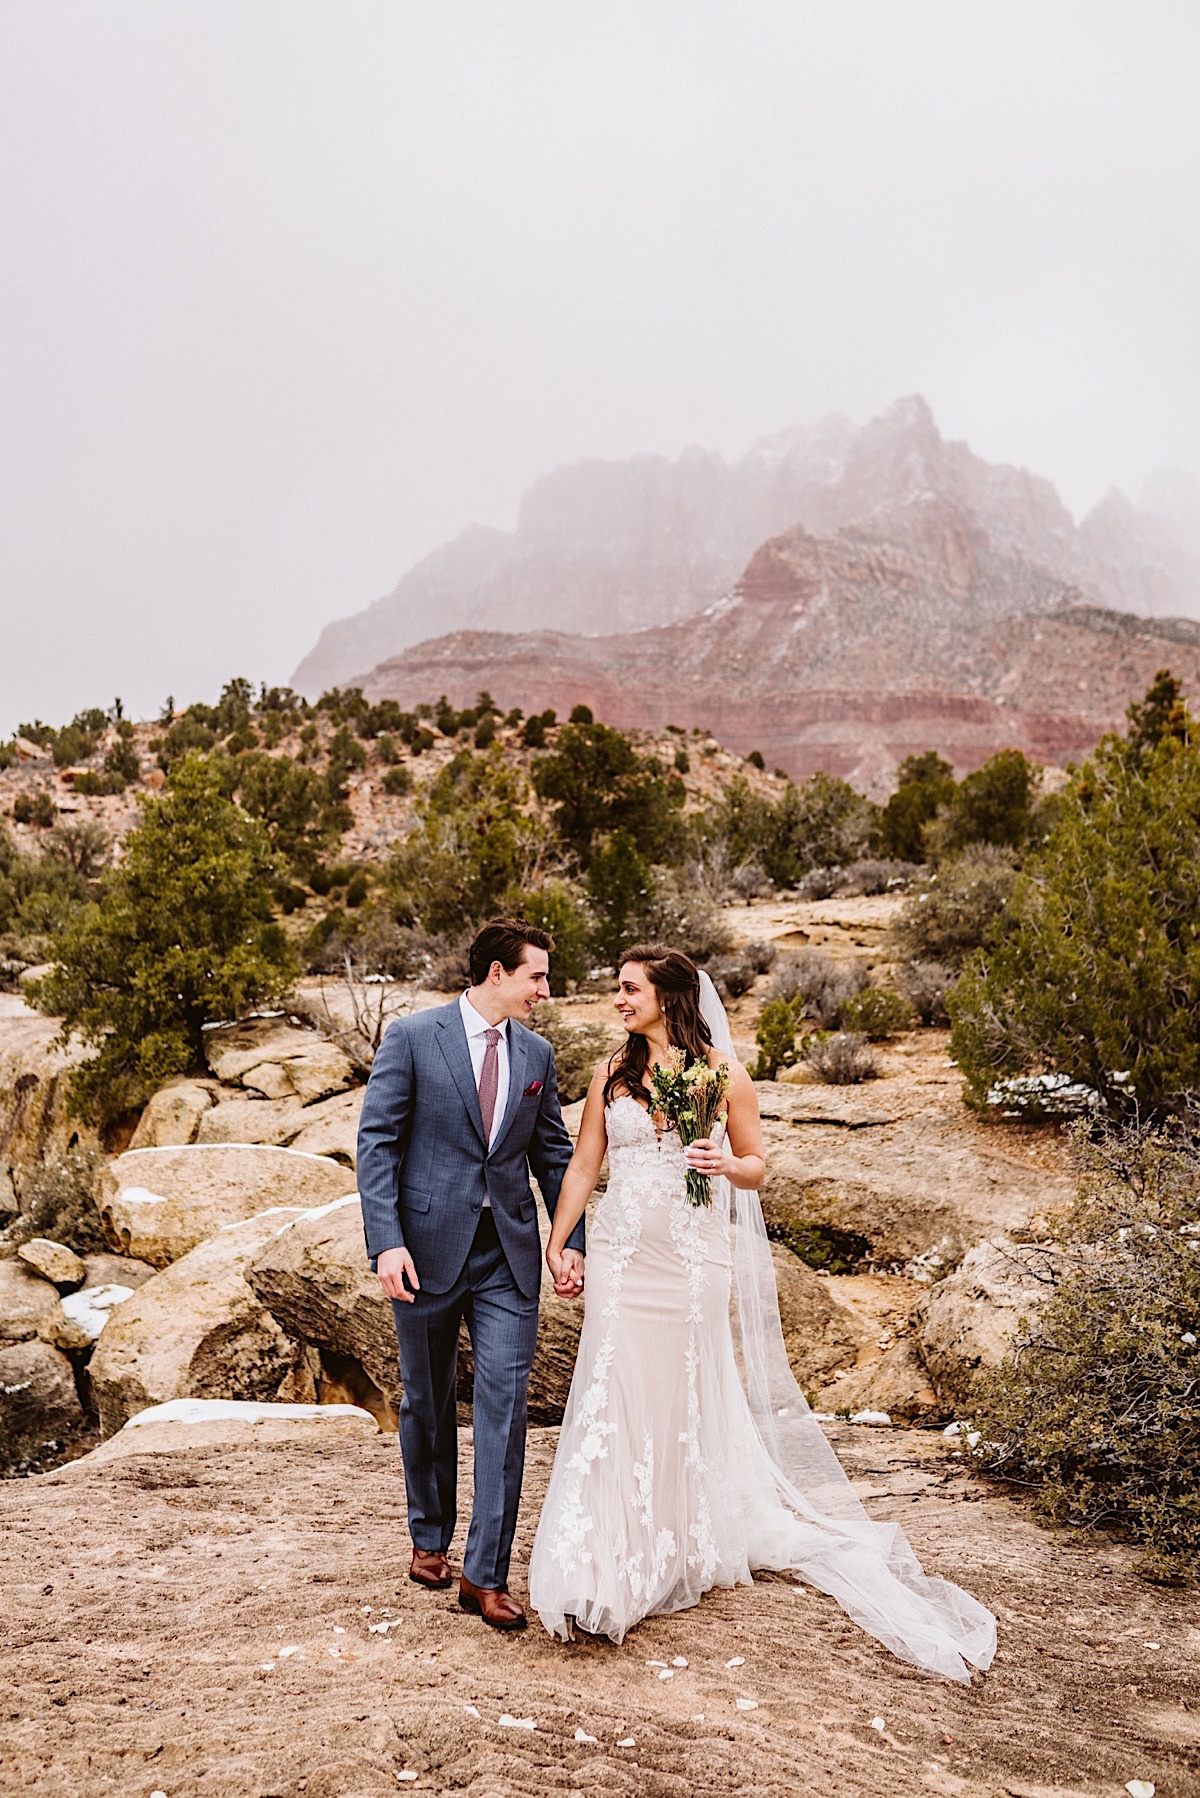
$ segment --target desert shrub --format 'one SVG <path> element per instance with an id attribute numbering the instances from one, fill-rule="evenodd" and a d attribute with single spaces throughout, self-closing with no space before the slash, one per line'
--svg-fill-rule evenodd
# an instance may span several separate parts
<path id="1" fill-rule="evenodd" d="M 955 978 L 953 971 L 936 961 L 919 960 L 903 964 L 897 975 L 897 987 L 909 1002 L 921 1023 L 926 1026 L 943 1026 L 949 1023 L 946 1001 L 947 994 Z"/>
<path id="2" fill-rule="evenodd" d="M 514 891 L 504 897 L 502 908 L 505 914 L 518 917 L 550 933 L 556 944 L 550 958 L 549 982 L 552 994 L 561 995 L 571 986 L 587 978 L 595 959 L 595 921 L 586 892 L 574 883 L 562 878 L 552 878 L 527 891 Z"/>
<path id="3" fill-rule="evenodd" d="M 805 1038 L 801 1045 L 801 1056 L 823 1082 L 835 1085 L 856 1084 L 877 1077 L 879 1072 L 877 1061 L 863 1034 L 847 1031 L 817 1032 Z"/>
<path id="4" fill-rule="evenodd" d="M 754 1080 L 775 1080 L 780 1068 L 794 1066 L 798 1058 L 796 1036 L 801 1014 L 799 1001 L 780 997 L 767 1001 L 763 1008 L 756 1034 L 758 1056 L 750 1072 Z"/>
<path id="5" fill-rule="evenodd" d="M 97 1053 L 72 1071 L 72 1101 L 82 1114 L 105 1122 L 146 1097 L 169 1076 L 203 1066 L 204 1023 L 237 1015 L 283 992 L 292 971 L 291 959 L 271 918 L 278 866 L 264 828 L 223 796 L 217 773 L 200 757 L 187 757 L 175 767 L 163 797 L 144 801 L 140 825 L 126 837 L 121 863 L 108 877 L 100 899 L 81 908 L 60 933 L 53 972 L 35 985 L 31 996 L 41 1008 L 62 1018 L 64 1036 L 76 1031 Z"/>
<path id="6" fill-rule="evenodd" d="M 1035 1488 L 1035 1513 L 1051 1523 L 1116 1528 L 1143 1547 L 1140 1571 L 1159 1582 L 1196 1583 L 1200 1578 L 1200 1153 L 1194 1115 L 1185 1126 L 1166 1132 L 1142 1124 L 1126 1132 L 1076 1125 L 1072 1132 L 1084 1179 L 1076 1204 L 1056 1232 L 1058 1250 L 1047 1263 L 1056 1290 L 1031 1323 L 1025 1323 L 1001 1366 L 983 1380 L 972 1402 L 973 1463 L 978 1472 Z"/>
<path id="7" fill-rule="evenodd" d="M 118 735 L 105 754 L 104 772 L 121 791 L 140 777 L 140 761 L 132 725 L 123 720 L 117 727 Z"/>
<path id="8" fill-rule="evenodd" d="M 1112 1114 L 1170 1115 L 1200 1089 L 1200 958 L 1195 941 L 1200 904 L 1200 746 L 1189 728 L 1184 738 L 1166 733 L 1158 743 L 1108 737 L 1077 773 L 1063 797 L 1059 820 L 1045 845 L 1029 860 L 1006 914 L 1005 927 L 968 966 L 950 998 L 953 1052 L 967 1078 L 969 1098 L 982 1106 L 997 1080 L 1055 1075 L 1093 1090 Z"/>
<path id="9" fill-rule="evenodd" d="M 535 887 L 560 859 L 549 827 L 532 807 L 530 790 L 520 771 L 509 766 L 497 747 L 481 755 L 463 748 L 438 774 L 423 798 L 414 832 L 393 847 L 384 876 L 390 907 L 398 922 L 419 925 L 436 934 L 457 934 L 497 913 L 504 893 Z"/>
<path id="10" fill-rule="evenodd" d="M 821 950 L 804 950 L 780 959 L 769 989 L 771 998 L 797 999 L 801 1002 L 799 1016 L 810 1018 L 829 1030 L 838 1026 L 844 1004 L 863 989 L 867 981 L 866 971 L 856 963 L 844 964 Z"/>
<path id="11" fill-rule="evenodd" d="M 531 1020 L 532 1027 L 550 1042 L 554 1055 L 556 1075 L 561 1101 L 571 1103 L 585 1096 L 597 1062 L 614 1047 L 614 1034 L 597 1023 L 569 1024 L 556 1006 L 544 1004 L 535 1007 Z"/>
<path id="12" fill-rule="evenodd" d="M 773 944 L 755 941 L 711 958 L 707 963 L 707 971 L 721 997 L 725 999 L 741 997 L 750 990 L 758 976 L 769 971 L 778 956 Z"/>
<path id="13" fill-rule="evenodd" d="M 753 791 L 743 776 L 732 779 L 717 805 L 710 808 L 696 828 L 704 842 L 722 841 L 734 865 L 758 859 L 772 884 L 792 888 L 815 867 L 845 865 L 863 854 L 871 832 L 875 808 L 844 781 L 818 773 L 799 786 L 789 781 L 778 801 Z"/>
<path id="14" fill-rule="evenodd" d="M 589 725 L 594 722 L 594 713 L 590 707 L 581 703 L 573 707 L 569 715 L 569 723 Z"/>
<path id="15" fill-rule="evenodd" d="M 58 815 L 58 810 L 49 792 L 41 790 L 36 793 L 20 793 L 13 800 L 13 817 L 15 822 L 22 824 L 31 824 L 39 828 L 47 828 L 53 825 Z"/>
<path id="16" fill-rule="evenodd" d="M 979 844 L 944 863 L 928 876 L 902 909 L 893 932 L 902 955 L 913 960 L 937 961 L 955 968 L 984 943 L 997 919 L 1001 918 L 1018 882 L 1012 851 Z"/>
<path id="17" fill-rule="evenodd" d="M 51 941 L 88 898 L 87 874 L 75 866 L 56 832 L 67 827 L 59 826 L 47 833 L 44 852 L 37 858 L 20 853 L 7 832 L 0 826 L 0 955 L 11 974 L 46 960 Z M 89 845 L 99 842 L 91 833 L 100 827 L 84 825 Z M 74 843 L 73 852 L 79 857 L 85 857 L 84 847 Z"/>
<path id="18" fill-rule="evenodd" d="M 207 752 L 216 745 L 217 731 L 207 718 L 215 718 L 214 708 L 193 705 L 169 726 L 158 743 L 157 756 L 160 767 L 168 773 L 178 760 L 193 751 Z"/>
<path id="19" fill-rule="evenodd" d="M 686 749 L 680 748 L 675 751 L 673 758 L 673 764 L 676 771 L 684 776 L 690 772 L 690 758 Z"/>
<path id="20" fill-rule="evenodd" d="M 645 917 L 654 885 L 654 875 L 650 864 L 640 853 L 634 840 L 625 831 L 617 831 L 607 838 L 593 856 L 587 873 L 586 886 L 596 921 L 594 939 L 597 956 L 605 963 L 615 964 L 622 948 L 638 935 L 638 923 Z"/>
<path id="21" fill-rule="evenodd" d="M 716 904 L 735 903 L 769 895 L 774 890 L 760 858 L 755 852 L 738 861 L 730 843 L 725 837 L 700 835 L 693 838 L 691 853 L 685 864 L 685 876 L 691 886 L 701 891 Z"/>
<path id="22" fill-rule="evenodd" d="M 85 881 L 97 879 L 107 861 L 112 848 L 112 839 L 102 825 L 95 820 L 61 821 L 48 831 L 44 845 L 44 855 L 63 864 Z"/>
<path id="23" fill-rule="evenodd" d="M 36 1237 L 47 1237 L 83 1254 L 101 1252 L 108 1248 L 95 1198 L 103 1158 L 93 1150 L 75 1149 L 40 1160 L 20 1173 L 21 1210 L 0 1235 L 0 1242 L 12 1249 Z"/>
<path id="24" fill-rule="evenodd" d="M 925 831 L 926 848 L 939 858 L 959 853 L 972 844 L 985 844 L 1018 851 L 1031 839 L 1035 830 L 1036 798 L 1042 772 L 1016 748 L 1002 749 L 959 783 L 941 810 L 938 820 Z"/>
<path id="25" fill-rule="evenodd" d="M 554 749 L 536 760 L 531 775 L 538 795 L 552 804 L 555 826 L 561 838 L 586 869 L 597 840 L 618 831 L 633 842 L 640 852 L 665 860 L 684 840 L 681 814 L 687 792 L 677 773 L 665 771 L 656 756 L 641 756 L 624 733 L 599 723 L 577 722 L 560 728 Z"/>
<path id="26" fill-rule="evenodd" d="M 933 751 L 907 757 L 898 770 L 898 785 L 878 816 L 875 841 L 884 854 L 913 864 L 925 860 L 925 832 L 940 810 L 952 801 L 956 785 L 951 764 Z"/>
<path id="27" fill-rule="evenodd" d="M 652 883 L 643 914 L 635 922 L 635 935 L 669 943 L 700 964 L 731 947 L 732 933 L 722 912 L 704 893 L 693 888 L 671 867 L 655 867 Z"/>
<path id="28" fill-rule="evenodd" d="M 306 869 L 332 833 L 325 785 L 316 770 L 302 766 L 285 755 L 250 753 L 240 757 L 233 772 L 234 790 L 243 809 L 263 824 L 274 849 L 295 867 Z"/>
<path id="29" fill-rule="evenodd" d="M 398 763 L 402 750 L 395 737 L 389 732 L 382 732 L 376 739 L 376 752 L 381 762 L 390 767 Z"/>
<path id="30" fill-rule="evenodd" d="M 862 1034 L 869 1042 L 884 1041 L 911 1027 L 914 1020 L 914 1010 L 908 999 L 892 989 L 868 985 L 842 1003 L 839 1021 L 846 1032 Z"/>
<path id="31" fill-rule="evenodd" d="M 364 869 L 359 869 L 354 872 L 346 883 L 345 902 L 348 908 L 355 909 L 361 906 L 367 898 L 369 890 L 368 876 Z"/>
<path id="32" fill-rule="evenodd" d="M 556 715 L 552 710 L 537 714 L 532 714 L 526 719 L 522 728 L 522 745 L 528 749 L 541 749 L 545 747 L 547 730 L 555 725 Z"/>
<path id="33" fill-rule="evenodd" d="M 413 784 L 411 774 L 406 765 L 395 765 L 387 768 L 381 783 L 385 793 L 391 796 L 398 796 L 410 792 Z M 385 740 L 381 738 L 381 743 Z"/>
<path id="34" fill-rule="evenodd" d="M 475 728 L 473 741 L 476 749 L 481 750 L 486 748 L 494 742 L 496 734 L 495 720 L 491 713 L 486 713 Z"/>

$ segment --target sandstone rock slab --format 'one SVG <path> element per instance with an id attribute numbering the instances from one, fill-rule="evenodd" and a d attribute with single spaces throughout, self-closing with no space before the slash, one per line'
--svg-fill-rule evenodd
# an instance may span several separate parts
<path id="1" fill-rule="evenodd" d="M 38 1334 L 40 1325 L 54 1316 L 60 1307 L 57 1289 L 19 1259 L 0 1260 L 0 1342 L 16 1342 L 34 1339 Z"/>
<path id="2" fill-rule="evenodd" d="M 400 1399 L 398 1352 L 391 1308 L 367 1262 L 360 1205 L 356 1195 L 300 1216 L 269 1240 L 247 1269 L 246 1277 L 256 1294 L 288 1335 L 333 1356 L 350 1358 L 362 1368 L 378 1390 L 394 1406 Z"/>
<path id="3" fill-rule="evenodd" d="M 83 1285 L 87 1271 L 83 1260 L 69 1247 L 46 1238 L 33 1238 L 19 1246 L 17 1253 L 18 1258 L 44 1279 L 61 1291 L 69 1291 Z"/>
<path id="4" fill-rule="evenodd" d="M 40 1338 L 69 1353 L 87 1354 L 94 1348 L 115 1307 L 133 1295 L 134 1288 L 117 1284 L 82 1289 L 63 1298 L 56 1315 L 38 1328 Z"/>
<path id="5" fill-rule="evenodd" d="M 179 1147 L 130 1150 L 115 1158 L 102 1172 L 98 1204 L 105 1233 L 114 1250 L 162 1269 L 226 1226 L 279 1206 L 302 1210 L 323 1204 L 354 1190 L 353 1174 L 329 1159 L 268 1145 L 191 1145 Z"/>
<path id="6" fill-rule="evenodd" d="M 305 1105 L 352 1087 L 356 1079 L 354 1066 L 341 1048 L 317 1034 L 277 1020 L 252 1020 L 207 1033 L 206 1055 L 212 1073 L 223 1082 L 239 1084 L 272 1100 L 292 1096 Z"/>
<path id="7" fill-rule="evenodd" d="M 70 1361 L 56 1347 L 36 1339 L 0 1345 L 0 1464 L 13 1468 L 77 1430 L 85 1422 Z"/>
<path id="8" fill-rule="evenodd" d="M 912 1338 L 903 1338 L 871 1359 L 862 1360 L 817 1393 L 815 1404 L 820 1411 L 857 1413 L 865 1410 L 886 1414 L 894 1424 L 934 1421 L 941 1415 L 936 1394 L 916 1343 Z"/>
<path id="9" fill-rule="evenodd" d="M 125 1285 L 135 1290 L 155 1275 L 158 1270 L 146 1262 L 129 1257 L 102 1252 L 84 1255 L 86 1274 L 84 1289 L 115 1284 Z"/>
<path id="10" fill-rule="evenodd" d="M 935 1285 L 918 1302 L 920 1351 L 939 1398 L 951 1405 L 966 1400 L 979 1372 L 1000 1365 L 1024 1316 L 1032 1318 L 1053 1292 L 1054 1252 L 1035 1244 L 1020 1244 L 1002 1237 L 984 1241 L 969 1251 L 956 1271 Z"/>
<path id="11" fill-rule="evenodd" d="M 294 1345 L 243 1278 L 248 1266 L 283 1225 L 300 1214 L 295 1208 L 275 1210 L 226 1226 L 149 1281 L 118 1307 L 101 1336 L 88 1369 L 105 1438 L 148 1406 L 183 1397 L 260 1400 L 272 1398 L 294 1360 Z"/>
<path id="12" fill-rule="evenodd" d="M 202 1117 L 216 1103 L 216 1096 L 212 1089 L 194 1081 L 179 1081 L 161 1089 L 152 1096 L 143 1112 L 130 1144 L 131 1149 L 187 1145 L 195 1140 Z"/>

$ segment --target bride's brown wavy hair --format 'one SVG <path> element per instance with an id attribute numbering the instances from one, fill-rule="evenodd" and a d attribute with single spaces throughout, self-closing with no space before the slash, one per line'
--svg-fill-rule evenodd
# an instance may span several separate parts
<path id="1" fill-rule="evenodd" d="M 696 965 L 680 951 L 661 944 L 645 943 L 632 946 L 619 957 L 618 970 L 628 964 L 642 965 L 656 992 L 671 1043 L 684 1051 L 687 1065 L 707 1059 L 713 1038 L 700 1010 L 700 981 Z M 610 1062 L 609 1073 L 604 1090 L 604 1101 L 607 1105 L 620 1089 L 635 1097 L 646 1095 L 645 1077 L 650 1057 L 648 1042 L 644 1036 L 630 1032 L 623 1046 Z"/>

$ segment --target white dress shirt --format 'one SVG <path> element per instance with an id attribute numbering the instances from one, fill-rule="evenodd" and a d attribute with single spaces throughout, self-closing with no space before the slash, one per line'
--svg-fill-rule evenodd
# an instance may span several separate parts
<path id="1" fill-rule="evenodd" d="M 474 1007 L 465 991 L 460 998 L 460 1011 L 466 1033 L 476 1087 L 480 1082 L 487 1045 L 486 1032 L 493 1027 Z M 507 1018 L 494 1027 L 501 1033 L 497 1045 L 498 1069 L 498 1084 L 488 1149 L 495 1144 L 502 1128 L 508 1096 L 509 1076 L 509 1053 L 507 1033 Z"/>

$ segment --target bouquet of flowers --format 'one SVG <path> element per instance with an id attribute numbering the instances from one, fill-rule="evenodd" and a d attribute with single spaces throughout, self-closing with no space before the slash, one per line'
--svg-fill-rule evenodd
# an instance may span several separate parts
<path id="1" fill-rule="evenodd" d="M 687 1067 L 682 1049 L 672 1049 L 666 1062 L 651 1069 L 651 1090 L 654 1110 L 663 1120 L 666 1127 L 675 1129 L 684 1148 L 696 1141 L 713 1137 L 729 1083 L 729 1066 L 724 1061 L 713 1069 L 700 1060 Z M 687 1199 L 694 1207 L 711 1205 L 710 1177 L 689 1167 L 686 1177 Z"/>

